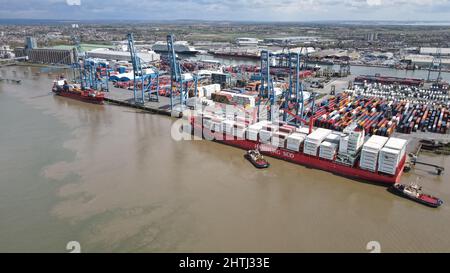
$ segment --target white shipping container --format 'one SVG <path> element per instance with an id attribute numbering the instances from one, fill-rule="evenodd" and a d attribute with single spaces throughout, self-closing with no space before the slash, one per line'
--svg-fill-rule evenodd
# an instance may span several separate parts
<path id="1" fill-rule="evenodd" d="M 326 141 L 320 145 L 319 157 L 330 160 L 333 160 L 336 154 L 337 148 L 338 145 L 334 143 Z"/>
<path id="2" fill-rule="evenodd" d="M 367 144 L 368 148 L 381 150 L 382 147 L 386 144 L 389 139 L 389 138 L 381 136 L 375 135 L 374 135 L 369 138 L 369 139 L 363 146 L 363 150 L 366 146 Z"/>
<path id="3" fill-rule="evenodd" d="M 259 131 L 260 142 L 261 141 L 263 143 L 270 143 L 273 133 L 272 131 L 263 130 L 263 129 Z"/>
<path id="4" fill-rule="evenodd" d="M 404 157 L 405 153 L 406 155 L 406 150 L 408 141 L 403 139 L 397 138 L 390 138 L 384 147 L 387 148 L 400 151 L 400 156 L 399 154 L 400 160 Z"/>
<path id="5" fill-rule="evenodd" d="M 212 93 L 218 92 L 222 89 L 221 88 L 220 84 L 213 84 L 209 85 L 205 85 L 198 88 L 198 97 L 202 98 L 203 97 L 210 98 Z"/>
<path id="6" fill-rule="evenodd" d="M 309 155 L 316 156 L 318 151 L 319 145 L 318 145 L 315 143 L 314 142 L 312 143 L 307 140 L 305 140 L 304 149 L 304 153 Z"/>
<path id="7" fill-rule="evenodd" d="M 300 148 L 306 137 L 306 136 L 300 133 L 293 133 L 287 137 L 287 149 L 298 152 L 300 151 Z"/>
<path id="8" fill-rule="evenodd" d="M 388 148 L 383 148 L 380 153 L 379 156 L 379 171 L 388 170 L 392 170 L 390 171 L 395 173 L 395 172 L 401 159 L 401 151 Z"/>
<path id="9" fill-rule="evenodd" d="M 340 138 L 339 151 L 340 154 L 347 154 L 348 150 L 349 137 L 348 135 Z"/>
<path id="10" fill-rule="evenodd" d="M 305 134 L 303 135 L 308 135 L 309 133 L 309 128 L 307 127 L 300 127 L 302 128 L 297 128 L 296 131 L 298 133 Z M 314 129 L 313 132 L 315 131 Z"/>
<path id="11" fill-rule="evenodd" d="M 217 121 L 211 121 L 211 130 L 215 132 L 223 132 L 222 127 L 222 123 Z"/>
<path id="12" fill-rule="evenodd" d="M 229 135 L 233 135 L 233 132 L 234 126 L 236 122 L 232 120 L 225 120 L 222 122 L 222 126 L 223 132 Z"/>
<path id="13" fill-rule="evenodd" d="M 233 131 L 235 137 L 239 138 L 240 139 L 245 139 L 246 134 L 246 130 L 247 130 L 246 126 L 238 124 L 236 124 Z"/>
<path id="14" fill-rule="evenodd" d="M 286 140 L 289 134 L 281 132 L 277 132 L 273 134 L 271 142 L 273 146 L 283 148 L 287 147 L 286 146 Z"/>
<path id="15" fill-rule="evenodd" d="M 340 134 L 336 133 L 332 133 L 328 135 L 325 139 L 325 141 L 337 144 L 339 144 L 340 138 L 341 138 Z"/>
<path id="16" fill-rule="evenodd" d="M 258 140 L 258 136 L 259 130 L 254 129 L 249 127 L 247 130 L 247 139 L 249 140 L 256 141 Z"/>
<path id="17" fill-rule="evenodd" d="M 318 145 L 326 139 L 326 137 L 332 133 L 332 130 L 320 128 L 315 131 L 307 136 L 306 140 L 309 142 L 313 142 L 317 144 Z"/>

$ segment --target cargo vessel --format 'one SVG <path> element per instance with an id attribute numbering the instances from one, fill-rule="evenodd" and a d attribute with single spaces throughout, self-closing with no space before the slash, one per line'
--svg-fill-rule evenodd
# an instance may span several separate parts
<path id="1" fill-rule="evenodd" d="M 74 99 L 85 102 L 97 104 L 103 104 L 104 100 L 104 92 L 98 91 L 91 89 L 82 89 L 79 85 L 75 84 L 70 84 L 65 80 L 54 81 L 52 91 L 57 95 Z"/>
<path id="2" fill-rule="evenodd" d="M 220 49 L 212 50 L 208 51 L 208 53 L 216 56 L 223 57 L 248 58 L 253 59 L 260 59 L 260 51 L 257 49 L 244 49 L 236 48 L 234 49 L 230 48 L 226 48 L 224 49 Z"/>
<path id="3" fill-rule="evenodd" d="M 406 160 L 406 141 L 399 139 L 376 136 L 369 137 L 365 145 L 362 139 L 364 135 L 363 130 L 354 134 L 340 135 L 340 146 L 331 135 L 337 135 L 326 129 L 297 128 L 287 125 L 280 125 L 278 130 L 274 129 L 270 123 L 241 124 L 231 120 L 223 120 L 219 122 L 213 117 L 195 116 L 188 123 L 192 135 L 246 150 L 258 150 L 264 155 L 312 168 L 329 172 L 341 176 L 361 181 L 373 182 L 378 184 L 391 185 L 399 182 L 403 172 Z M 338 148 L 347 152 L 336 152 Z M 269 131 L 271 139 L 266 136 Z M 313 143 L 318 135 L 317 142 Z"/>

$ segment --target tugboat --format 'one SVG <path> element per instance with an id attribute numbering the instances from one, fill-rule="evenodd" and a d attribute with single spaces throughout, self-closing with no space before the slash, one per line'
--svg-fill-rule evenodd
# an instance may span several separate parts
<path id="1" fill-rule="evenodd" d="M 261 169 L 268 168 L 270 165 L 264 158 L 258 150 L 250 150 L 243 156 L 252 163 L 256 168 Z"/>
<path id="2" fill-rule="evenodd" d="M 403 184 L 395 184 L 389 188 L 389 191 L 400 196 L 404 197 L 422 204 L 431 207 L 436 208 L 442 205 L 443 201 L 440 199 L 436 197 L 426 194 L 422 193 L 422 187 L 415 184 L 412 184 L 408 186 Z"/>

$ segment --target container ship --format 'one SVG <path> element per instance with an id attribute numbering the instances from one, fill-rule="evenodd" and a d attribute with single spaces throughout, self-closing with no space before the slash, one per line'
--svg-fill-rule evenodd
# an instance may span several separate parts
<path id="1" fill-rule="evenodd" d="M 407 141 L 399 138 L 391 138 L 375 135 L 370 137 L 365 135 L 365 131 L 356 124 L 351 124 L 342 132 L 321 128 L 314 129 L 311 123 L 308 127 L 296 127 L 283 122 L 274 123 L 267 121 L 263 121 L 251 124 L 246 122 L 244 118 L 227 119 L 221 116 L 198 113 L 187 122 L 183 130 L 196 136 L 246 150 L 258 150 L 264 155 L 312 168 L 330 172 L 337 175 L 361 181 L 367 181 L 379 184 L 391 185 L 399 182 L 405 166 Z"/>
<path id="2" fill-rule="evenodd" d="M 223 57 L 230 57 L 245 58 L 256 59 L 260 59 L 260 51 L 257 49 L 242 49 L 238 48 L 234 49 L 230 48 L 225 48 L 221 49 L 213 50 L 208 51 L 208 53 L 216 56 Z"/>
<path id="3" fill-rule="evenodd" d="M 90 89 L 83 90 L 79 85 L 75 84 L 70 84 L 65 80 L 56 80 L 53 85 L 52 90 L 55 94 L 60 96 L 67 97 L 81 101 L 86 102 L 97 104 L 103 104 L 104 100 L 104 94 L 103 92 Z"/>

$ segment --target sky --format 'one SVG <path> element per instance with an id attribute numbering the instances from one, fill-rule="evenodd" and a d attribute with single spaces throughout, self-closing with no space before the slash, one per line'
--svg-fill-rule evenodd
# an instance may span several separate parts
<path id="1" fill-rule="evenodd" d="M 450 0 L 146 0 L 53 0 L 0 0 L 0 19 L 62 19 L 91 20 L 100 19 L 175 20 L 183 19 L 249 21 L 297 21 L 350 20 L 378 20 L 423 21 L 450 20 Z"/>

